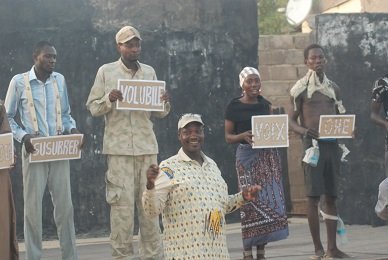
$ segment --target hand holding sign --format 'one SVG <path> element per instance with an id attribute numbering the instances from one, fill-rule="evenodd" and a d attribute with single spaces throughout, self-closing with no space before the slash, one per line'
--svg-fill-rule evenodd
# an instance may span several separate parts
<path id="1" fill-rule="evenodd" d="M 79 147 L 79 148 L 81 151 L 84 147 L 85 143 L 85 139 L 83 136 L 80 144 Z M 81 133 L 77 128 L 73 128 L 72 130 L 71 128 L 71 134 L 81 134 Z"/>
<path id="2" fill-rule="evenodd" d="M 31 144 L 31 139 L 33 136 L 29 134 L 25 134 L 22 140 L 23 144 L 24 142 L 25 149 L 27 153 L 34 153 L 36 151 L 32 143 Z"/>
<path id="3" fill-rule="evenodd" d="M 112 101 L 112 103 L 118 100 L 122 101 L 123 99 L 122 93 L 121 91 L 117 89 L 113 89 L 109 94 L 109 99 L 111 103 Z"/>
<path id="4" fill-rule="evenodd" d="M 305 133 L 304 136 L 305 137 L 310 137 L 314 139 L 318 139 L 319 138 L 319 134 L 316 130 L 309 128 L 307 128 Z"/>
<path id="5" fill-rule="evenodd" d="M 162 91 L 161 101 L 167 103 L 165 102 L 169 102 L 170 97 L 168 93 L 166 91 Z"/>
<path id="6" fill-rule="evenodd" d="M 244 132 L 240 134 L 243 140 L 249 144 L 252 145 L 253 143 L 253 136 L 252 131 L 247 131 L 245 132 Z"/>

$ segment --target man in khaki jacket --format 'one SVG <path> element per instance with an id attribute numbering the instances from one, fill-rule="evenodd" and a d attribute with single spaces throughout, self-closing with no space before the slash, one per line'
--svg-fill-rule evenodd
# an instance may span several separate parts
<path id="1" fill-rule="evenodd" d="M 137 209 L 140 229 L 140 255 L 142 259 L 161 259 L 163 254 L 158 217 L 150 218 L 145 218 L 141 200 L 146 183 L 146 172 L 150 164 L 157 164 L 158 145 L 150 118 L 152 116 L 163 118 L 170 112 L 169 98 L 167 94 L 162 95 L 161 99 L 164 103 L 165 110 L 160 112 L 119 110 L 116 109 L 116 101 L 124 99 L 121 91 L 117 89 L 118 79 L 141 80 L 156 80 L 156 74 L 152 67 L 138 61 L 141 50 L 141 38 L 139 33 L 133 26 L 124 26 L 116 35 L 117 49 L 121 56 L 118 61 L 106 64 L 100 67 L 86 104 L 93 117 L 105 116 L 105 128 L 103 146 L 103 153 L 108 155 L 108 170 L 106 174 L 106 198 L 111 207 L 111 233 L 110 237 L 113 250 L 112 256 L 116 259 L 131 259 L 134 254 L 132 240 L 133 234 L 135 205 Z"/>

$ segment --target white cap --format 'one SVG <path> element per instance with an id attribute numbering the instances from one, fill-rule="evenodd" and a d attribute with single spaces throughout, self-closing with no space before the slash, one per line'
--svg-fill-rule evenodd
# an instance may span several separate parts
<path id="1" fill-rule="evenodd" d="M 197 122 L 203 125 L 205 125 L 204 124 L 201 118 L 201 115 L 197 114 L 193 114 L 189 113 L 187 114 L 181 115 L 183 116 L 179 119 L 178 124 L 178 130 L 184 127 L 188 124 L 192 122 Z"/>
<path id="2" fill-rule="evenodd" d="M 124 43 L 136 37 L 137 38 L 141 40 L 142 40 L 139 33 L 134 27 L 130 26 L 125 26 L 119 30 L 116 35 L 116 42 L 117 44 L 122 43 Z"/>
<path id="3" fill-rule="evenodd" d="M 384 220 L 388 220 L 388 178 L 386 178 L 380 183 L 379 188 L 378 199 L 377 203 L 375 207 L 375 211 L 378 216 L 382 219 Z"/>

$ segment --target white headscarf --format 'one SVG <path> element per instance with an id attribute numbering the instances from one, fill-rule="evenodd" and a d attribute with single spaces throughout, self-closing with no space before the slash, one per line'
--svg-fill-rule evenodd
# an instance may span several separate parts
<path id="1" fill-rule="evenodd" d="M 260 74 L 258 70 L 256 68 L 250 67 L 246 67 L 240 72 L 239 76 L 240 82 L 240 87 L 242 88 L 245 78 L 249 75 L 255 74 L 253 75 L 258 75 L 259 79 L 260 78 Z"/>

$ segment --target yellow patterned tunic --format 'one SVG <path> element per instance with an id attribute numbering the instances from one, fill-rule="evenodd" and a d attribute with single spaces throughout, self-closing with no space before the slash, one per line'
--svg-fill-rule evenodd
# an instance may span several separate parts
<path id="1" fill-rule="evenodd" d="M 224 215 L 238 208 L 245 203 L 241 193 L 228 195 L 227 186 L 216 163 L 202 152 L 204 162 L 201 166 L 197 161 L 192 160 L 180 149 L 178 154 L 160 163 L 161 172 L 156 180 L 154 189 L 145 191 L 143 195 L 143 206 L 146 213 L 151 217 L 162 213 L 164 229 L 164 250 L 166 259 L 218 259 L 230 259 L 226 243 L 226 237 L 224 232 L 225 224 Z"/>

